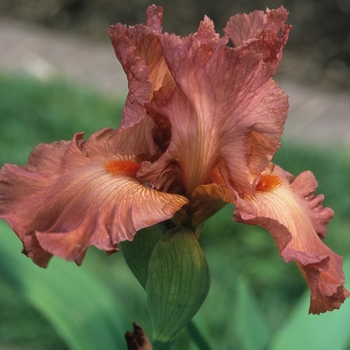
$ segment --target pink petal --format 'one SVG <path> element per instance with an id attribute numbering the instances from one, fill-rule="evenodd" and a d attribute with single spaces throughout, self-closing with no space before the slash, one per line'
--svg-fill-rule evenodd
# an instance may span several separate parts
<path id="1" fill-rule="evenodd" d="M 115 153 L 126 155 L 138 155 L 139 159 L 149 158 L 149 156 L 156 156 L 160 151 L 159 146 L 155 142 L 161 143 L 162 133 L 157 125 L 152 118 L 146 116 L 145 118 L 131 127 L 124 129 L 120 128 L 112 134 L 108 141 L 111 150 Z"/>
<path id="2" fill-rule="evenodd" d="M 163 12 L 163 8 L 152 5 L 147 9 L 147 24 L 127 28 L 127 27 L 120 24 L 109 27 L 109 34 L 117 57 L 121 63 L 127 76 L 129 84 L 129 92 L 124 109 L 121 127 L 126 128 L 140 121 L 145 115 L 144 104 L 150 101 L 153 91 L 157 90 L 164 85 L 174 85 L 173 80 L 165 63 L 159 43 L 159 39 L 162 29 L 161 23 Z"/>
<path id="3" fill-rule="evenodd" d="M 76 134 L 72 142 L 60 142 L 49 145 L 41 144 L 30 155 L 28 165 L 24 167 L 5 165 L 0 173 L 0 217 L 6 219 L 23 242 L 25 251 L 39 266 L 46 266 L 51 256 L 56 255 L 67 260 L 74 260 L 80 265 L 89 244 L 106 251 L 116 251 L 118 242 L 125 240 L 132 240 L 135 233 L 141 229 L 171 218 L 188 200 L 183 197 L 157 191 L 135 179 L 136 173 L 140 167 L 139 160 L 134 156 L 122 156 L 112 153 L 108 143 L 113 130 L 105 129 L 93 134 L 86 142 L 82 138 L 82 134 Z"/>
<path id="4" fill-rule="evenodd" d="M 198 186 L 193 192 L 191 199 L 189 212 L 191 213 L 191 224 L 195 227 L 204 222 L 216 213 L 221 209 L 228 203 L 235 203 L 236 199 L 231 190 L 225 186 L 212 183 L 213 184 L 202 185 Z"/>
<path id="5" fill-rule="evenodd" d="M 164 86 L 154 93 L 152 101 L 147 105 L 147 111 L 156 121 L 169 119 L 171 127 L 171 140 L 166 153 L 147 170 L 143 170 L 142 175 L 162 177 L 169 165 L 173 166 L 173 162 L 177 163 L 182 172 L 184 191 L 188 197 L 198 185 L 212 182 L 213 172 L 219 171 L 230 175 L 225 180 L 227 185 L 239 192 L 249 193 L 254 190 L 255 183 L 261 172 L 266 166 L 279 146 L 279 141 L 287 115 L 288 107 L 287 97 L 272 79 L 273 69 L 263 61 L 261 52 L 244 47 L 232 48 L 225 46 L 226 38 L 220 39 L 214 31 L 212 22 L 206 18 L 200 25 L 197 34 L 183 38 L 165 33 L 159 39 L 167 65 L 177 85 L 173 86 Z"/>
<path id="6" fill-rule="evenodd" d="M 317 187 L 317 183 L 311 172 L 304 172 L 294 179 L 280 168 L 276 167 L 272 170 L 268 170 L 261 178 L 257 186 L 255 195 L 247 195 L 242 198 L 238 197 L 234 217 L 236 221 L 264 227 L 273 235 L 282 257 L 288 262 L 292 260 L 296 262 L 307 282 L 311 291 L 311 297 L 310 312 L 317 314 L 338 308 L 349 295 L 348 291 L 344 287 L 344 275 L 342 269 L 342 258 L 330 250 L 321 240 L 325 235 L 327 225 L 333 216 L 333 211 L 329 208 L 322 207 L 323 195 L 312 195 Z"/>
<path id="7" fill-rule="evenodd" d="M 248 49 L 251 49 L 262 54 L 264 62 L 270 64 L 275 71 L 278 66 L 282 56 L 282 51 L 287 42 L 289 33 L 291 30 L 291 26 L 284 24 L 288 16 L 287 10 L 282 6 L 276 10 L 266 10 L 266 14 L 261 11 L 255 11 L 249 14 L 238 14 L 230 18 L 224 30 L 226 34 L 230 37 L 235 46 L 244 46 Z"/>
<path id="8" fill-rule="evenodd" d="M 265 13 L 253 13 L 247 17 L 235 17 L 229 21 L 226 30 L 229 36 L 232 34 L 242 38 L 240 47 L 233 49 L 225 46 L 227 38 L 222 38 L 215 32 L 213 23 L 206 16 L 196 34 L 182 39 L 174 35 L 161 34 L 161 20 L 163 9 L 152 5 L 148 10 L 147 26 L 141 25 L 128 28 L 119 24 L 110 28 L 110 35 L 118 58 L 121 62 L 128 76 L 130 92 L 128 96 L 122 122 L 122 129 L 134 124 L 145 117 L 146 112 L 154 118 L 163 134 L 169 141 L 163 144 L 169 149 L 160 160 L 147 170 L 144 168 L 141 174 L 145 179 L 160 180 L 160 184 L 169 183 L 163 174 L 171 174 L 170 167 L 182 173 L 183 193 L 189 196 L 198 185 L 211 182 L 212 174 L 218 164 L 226 168 L 218 170 L 231 175 L 226 180 L 227 185 L 241 192 L 251 192 L 257 178 L 268 163 L 279 146 L 279 141 L 287 114 L 288 104 L 286 96 L 271 79 L 276 69 L 289 33 L 290 27 L 283 24 L 287 16 L 287 11 L 283 8 Z"/>
<path id="9" fill-rule="evenodd" d="M 255 10 L 249 14 L 237 14 L 234 16 L 230 17 L 224 30 L 225 32 L 236 47 L 241 46 L 250 39 L 254 39 L 258 38 L 265 29 L 267 25 L 267 18 L 266 14 L 262 11 Z"/>

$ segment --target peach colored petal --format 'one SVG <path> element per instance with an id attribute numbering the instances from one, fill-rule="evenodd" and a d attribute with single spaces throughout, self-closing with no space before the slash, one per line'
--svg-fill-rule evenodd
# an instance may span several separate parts
<path id="1" fill-rule="evenodd" d="M 287 42 L 292 26 L 284 24 L 288 16 L 287 10 L 282 6 L 276 10 L 266 10 L 266 14 L 262 11 L 255 11 L 249 14 L 238 14 L 230 18 L 224 30 L 226 34 L 230 37 L 235 46 L 243 46 L 247 48 L 261 53 L 264 61 L 265 62 L 270 65 L 273 70 L 276 71 L 282 57 L 282 51 Z"/>
<path id="2" fill-rule="evenodd" d="M 175 85 L 164 60 L 159 42 L 159 36 L 161 35 L 162 27 L 161 23 L 163 12 L 163 8 L 152 5 L 147 9 L 147 24 L 128 27 L 119 24 L 109 27 L 109 34 L 117 57 L 121 63 L 128 79 L 129 91 L 124 109 L 121 125 L 122 129 L 128 127 L 140 121 L 145 115 L 144 104 L 151 100 L 153 92 L 157 90 L 164 85 Z"/>
<path id="3" fill-rule="evenodd" d="M 157 121 L 161 117 L 170 120 L 171 130 L 171 139 L 168 149 L 159 160 L 141 174 L 145 176 L 157 174 L 161 176 L 170 164 L 175 161 L 181 167 L 186 196 L 190 197 L 192 192 L 198 185 L 211 183 L 212 175 L 219 165 L 226 168 L 219 170 L 231 175 L 226 180 L 227 185 L 240 192 L 252 192 L 256 180 L 268 163 L 279 146 L 279 141 L 288 112 L 288 98 L 272 79 L 272 71 L 263 61 L 260 53 L 241 47 L 233 49 L 225 45 L 226 39 L 220 39 L 214 31 L 212 23 L 207 17 L 200 25 L 199 30 L 195 35 L 183 38 L 165 33 L 160 39 L 164 57 L 177 85 L 168 87 L 164 86 L 158 91 L 154 92 L 152 101 L 147 105 L 147 111 Z"/>
<path id="4" fill-rule="evenodd" d="M 280 168 L 276 166 L 272 169 L 268 170 L 262 176 L 256 188 L 255 196 L 248 196 L 238 197 L 234 214 L 235 221 L 261 226 L 267 229 L 273 235 L 282 257 L 288 262 L 292 260 L 296 262 L 307 282 L 311 291 L 311 297 L 310 312 L 317 314 L 338 308 L 349 295 L 348 291 L 344 287 L 344 275 L 342 269 L 342 258 L 330 250 L 321 240 L 325 235 L 327 226 L 333 215 L 333 211 L 329 208 L 322 207 L 323 195 L 312 195 L 317 187 L 317 183 L 311 172 L 304 172 L 294 179 Z"/>
<path id="5" fill-rule="evenodd" d="M 249 40 L 258 38 L 265 29 L 267 25 L 267 18 L 266 14 L 262 11 L 257 10 L 247 14 L 237 14 L 231 17 L 230 18 L 224 30 L 225 34 L 228 35 L 233 44 L 237 47 L 242 45 Z"/>
<path id="6" fill-rule="evenodd" d="M 200 185 L 194 190 L 191 198 L 189 211 L 191 216 L 191 224 L 195 227 L 202 223 L 212 216 L 225 206 L 228 203 L 234 203 L 236 199 L 231 190 L 224 186 L 214 183 L 206 185 Z"/>
<path id="7" fill-rule="evenodd" d="M 161 143 L 162 133 L 157 125 L 152 118 L 146 116 L 145 118 L 131 127 L 124 129 L 120 128 L 114 132 L 108 140 L 109 145 L 112 151 L 115 153 L 127 155 L 137 155 L 141 159 L 152 157 L 158 155 L 160 151 L 160 149 L 157 143 Z"/>
<path id="8" fill-rule="evenodd" d="M 27 167 L 5 165 L 0 173 L 0 217 L 7 220 L 24 244 L 24 250 L 38 265 L 45 266 L 52 255 L 56 255 L 67 260 L 74 260 L 80 264 L 89 245 L 93 245 L 105 251 L 116 251 L 118 242 L 133 239 L 133 235 L 140 229 L 171 218 L 188 201 L 184 197 L 160 192 L 136 180 L 135 176 L 139 166 L 136 156 L 122 156 L 112 153 L 107 142 L 113 131 L 109 129 L 105 129 L 93 134 L 86 142 L 82 138 L 82 134 L 76 134 L 72 142 L 61 142 L 48 145 L 42 144 L 32 151 Z"/>
<path id="9" fill-rule="evenodd" d="M 157 182 L 162 190 L 180 187 L 178 178 L 182 184 L 182 191 L 188 198 L 198 185 L 212 183 L 213 171 L 231 174 L 225 179 L 226 185 L 240 192 L 252 193 L 257 179 L 272 157 L 278 147 L 288 108 L 287 97 L 271 78 L 275 72 L 290 30 L 284 23 L 288 12 L 282 7 L 278 10 L 259 12 L 231 18 L 225 30 L 239 47 L 233 48 L 226 46 L 228 37 L 221 38 L 215 31 L 213 22 L 206 16 L 200 25 L 196 34 L 183 38 L 168 33 L 162 34 L 161 20 L 164 10 L 160 7 L 150 6 L 147 13 L 147 24 L 128 27 L 119 24 L 110 27 L 109 31 L 116 54 L 123 66 L 129 81 L 129 93 L 123 115 L 122 129 L 141 121 L 147 113 L 155 120 L 162 134 L 160 148 L 166 151 L 160 159 L 140 172 L 140 179 L 152 179 L 152 183 Z M 176 184 L 172 185 L 170 179 L 177 177 Z M 218 170 L 218 164 L 223 168 Z"/>

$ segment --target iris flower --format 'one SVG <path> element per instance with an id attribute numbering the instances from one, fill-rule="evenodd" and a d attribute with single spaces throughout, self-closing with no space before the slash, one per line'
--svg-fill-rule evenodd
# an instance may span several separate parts
<path id="1" fill-rule="evenodd" d="M 332 252 L 322 241 L 326 233 L 326 227 L 333 215 L 333 210 L 322 206 L 323 196 L 313 194 L 318 185 L 312 173 L 307 171 L 294 177 L 270 161 L 279 146 L 288 110 L 288 97 L 273 80 L 292 26 L 284 24 L 288 14 L 284 7 L 274 10 L 259 11 L 231 17 L 224 30 L 225 36 L 215 33 L 213 21 L 205 17 L 195 34 L 184 37 L 162 32 L 162 7 L 150 6 L 147 11 L 147 23 L 129 27 L 119 24 L 110 27 L 109 32 L 116 54 L 128 78 L 129 90 L 119 129 L 102 129 L 85 140 L 82 133 L 75 134 L 72 140 L 39 145 L 31 152 L 27 166 L 5 165 L 0 172 L 0 217 L 6 219 L 23 243 L 25 254 L 41 267 L 45 267 L 53 255 L 80 264 L 89 246 L 94 246 L 109 253 L 117 251 L 119 242 L 133 239 L 137 231 L 164 221 L 196 228 L 227 203 L 235 204 L 234 221 L 265 227 L 271 233 L 284 260 L 296 262 L 311 290 L 310 312 L 316 314 L 339 307 L 350 293 L 345 289 L 341 257 Z"/>

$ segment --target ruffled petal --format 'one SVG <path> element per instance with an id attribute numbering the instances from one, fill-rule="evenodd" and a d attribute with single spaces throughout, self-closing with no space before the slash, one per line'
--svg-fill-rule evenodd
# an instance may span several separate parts
<path id="1" fill-rule="evenodd" d="M 162 133 L 157 125 L 152 118 L 146 116 L 145 118 L 131 127 L 124 129 L 120 128 L 114 132 L 108 140 L 109 146 L 114 153 L 126 155 L 137 155 L 139 159 L 147 159 L 151 157 L 154 157 L 162 151 L 158 145 L 162 145 Z"/>
<path id="2" fill-rule="evenodd" d="M 67 260 L 74 260 L 80 264 L 89 245 L 93 245 L 108 252 L 116 251 L 118 242 L 125 240 L 132 240 L 135 233 L 141 229 L 171 218 L 188 200 L 181 196 L 158 192 L 147 184 L 140 183 L 135 177 L 140 167 L 139 160 L 134 156 L 122 156 L 112 153 L 108 143 L 113 130 L 105 129 L 92 135 L 88 140 L 84 141 L 81 134 L 76 134 L 72 142 L 60 142 L 47 145 L 42 143 L 31 153 L 27 166 L 5 165 L 0 173 L 0 217 L 7 220 L 24 244 L 24 252 L 40 266 L 46 266 L 51 256 L 56 255 Z"/>
<path id="3" fill-rule="evenodd" d="M 163 13 L 162 7 L 153 6 L 148 7 L 147 14 L 147 25 L 137 25 L 129 28 L 123 25 L 119 24 L 109 27 L 109 34 L 117 57 L 121 63 L 126 74 L 128 81 L 129 91 L 123 113 L 121 124 L 121 128 L 126 128 L 140 121 L 145 115 L 144 104 L 149 102 L 152 97 L 153 92 L 165 85 L 174 85 L 173 79 L 164 60 L 159 42 L 159 38 L 162 31 L 162 26 L 161 22 Z"/>
<path id="4" fill-rule="evenodd" d="M 147 176 L 152 173 L 161 176 L 170 163 L 177 162 L 182 170 L 185 192 L 188 197 L 198 185 L 211 183 L 212 174 L 218 166 L 222 167 L 221 171 L 231 175 L 226 179 L 227 185 L 241 193 L 252 193 L 257 179 L 270 160 L 277 149 L 288 111 L 288 98 L 272 79 L 274 71 L 263 59 L 263 55 L 258 46 L 253 50 L 246 46 L 231 48 L 225 45 L 228 38 L 220 38 L 215 32 L 211 21 L 207 18 L 201 23 L 197 33 L 191 36 L 183 38 L 165 33 L 159 39 L 167 65 L 177 86 L 164 86 L 154 93 L 152 101 L 147 105 L 147 111 L 156 121 L 161 118 L 170 120 L 171 130 L 171 140 L 166 153 L 143 174 Z M 281 56 L 283 47 L 276 44 L 276 49 Z M 258 42 L 263 42 L 265 38 L 258 38 Z"/>
<path id="5" fill-rule="evenodd" d="M 238 14 L 230 18 L 224 30 L 224 32 L 228 35 L 235 46 L 242 46 L 260 53 L 265 63 L 269 64 L 272 69 L 276 71 L 282 57 L 282 51 L 287 42 L 292 26 L 284 24 L 288 16 L 287 10 L 282 6 L 276 10 L 266 10 L 266 14 L 262 11 L 255 11 L 249 14 Z"/>
<path id="6" fill-rule="evenodd" d="M 317 187 L 317 183 L 311 172 L 304 172 L 294 179 L 291 175 L 285 172 L 280 168 L 276 166 L 271 170 L 267 170 L 262 176 L 257 186 L 255 195 L 238 197 L 234 214 L 234 219 L 239 222 L 263 226 L 273 235 L 282 257 L 288 262 L 292 260 L 296 262 L 307 282 L 311 291 L 310 313 L 319 313 L 332 310 L 339 307 L 350 294 L 344 287 L 344 275 L 342 269 L 342 258 L 330 250 L 321 240 L 326 234 L 326 227 L 333 216 L 333 211 L 329 208 L 322 207 L 323 195 L 312 195 Z"/>

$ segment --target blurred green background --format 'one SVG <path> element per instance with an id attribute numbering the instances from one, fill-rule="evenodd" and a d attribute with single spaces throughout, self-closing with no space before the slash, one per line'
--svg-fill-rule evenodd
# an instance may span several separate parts
<path id="1" fill-rule="evenodd" d="M 284 263 L 271 236 L 262 229 L 232 222 L 233 206 L 228 206 L 206 223 L 200 242 L 207 256 L 212 273 L 212 287 L 207 300 L 194 321 L 214 349 L 284 349 L 350 349 L 350 305 L 346 302 L 341 310 L 319 316 L 308 316 L 308 293 L 305 282 L 296 266 Z M 132 328 L 132 322 L 136 321 L 151 335 L 151 329 L 146 307 L 146 295 L 127 268 L 120 253 L 110 256 L 91 248 L 81 268 L 54 258 L 47 270 L 40 269 L 20 253 L 22 245 L 4 221 L 0 223 L 0 349 L 125 349 L 123 334 Z M 117 127 L 124 102 L 87 87 L 75 86 L 62 80 L 39 81 L 29 77 L 14 75 L 0 75 L 0 167 L 5 163 L 25 164 L 30 151 L 39 143 L 71 138 L 75 132 L 84 131 L 87 136 L 102 127 Z M 195 30 L 204 13 L 215 20 L 218 28 L 223 28 L 227 15 L 269 7 L 274 8 L 283 3 L 291 13 L 289 22 L 294 25 L 287 57 L 295 65 L 300 52 L 315 65 L 314 82 L 324 81 L 332 64 L 348 74 L 349 54 L 349 7 L 347 1 L 238 1 L 234 2 L 184 1 L 158 1 L 165 9 L 164 29 L 184 35 Z M 295 175 L 308 168 L 314 173 L 319 183 L 318 193 L 324 193 L 326 197 L 324 204 L 333 208 L 336 214 L 329 227 L 325 242 L 337 253 L 345 256 L 345 269 L 350 277 L 350 216 L 350 153 L 343 149 L 322 149 L 301 147 L 284 141 L 273 161 Z M 70 1 L 46 0 L 9 2 L 0 0 L 1 13 L 34 21 L 52 29 L 83 33 L 95 40 L 103 40 L 107 25 L 116 22 L 131 23 L 144 22 L 144 13 L 148 3 L 144 1 Z M 197 349 L 184 329 L 177 342 L 176 349 Z M 327 78 L 327 83 L 347 87 L 348 80 Z M 300 71 L 297 78 L 306 79 Z"/>

